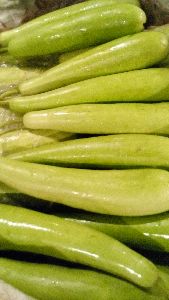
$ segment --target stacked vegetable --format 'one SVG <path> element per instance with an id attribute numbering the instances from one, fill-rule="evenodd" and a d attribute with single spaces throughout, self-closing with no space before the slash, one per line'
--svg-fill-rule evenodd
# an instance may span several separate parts
<path id="1" fill-rule="evenodd" d="M 169 54 L 169 25 L 144 30 L 146 17 L 137 0 L 90 0 L 40 17 L 18 28 L 0 35 L 2 66 L 0 70 L 1 97 L 0 122 L 0 182 L 0 247 L 1 251 L 0 266 L 0 279 L 10 284 L 36 299 L 110 299 L 115 300 L 140 299 L 169 299 L 169 263 L 161 267 L 162 261 L 153 262 L 140 253 L 143 249 L 161 253 L 169 253 L 169 139 L 169 70 L 167 66 Z M 52 57 L 55 65 L 47 69 L 45 61 Z M 30 69 L 30 61 L 36 63 L 36 68 Z M 25 259 L 18 259 L 17 253 L 23 254 Z M 34 254 L 30 261 L 28 253 Z"/>

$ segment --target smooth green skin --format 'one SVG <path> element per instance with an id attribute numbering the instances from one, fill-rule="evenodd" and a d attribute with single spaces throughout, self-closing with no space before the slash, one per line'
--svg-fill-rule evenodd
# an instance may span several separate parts
<path id="1" fill-rule="evenodd" d="M 24 251 L 42 254 L 85 265 L 113 274 L 128 280 L 142 287 L 152 287 L 158 277 L 158 273 L 154 264 L 136 252 L 132 250 L 118 241 L 102 233 L 82 225 L 72 223 L 61 218 L 44 214 L 26 209 L 0 204 L 0 215 L 1 213 L 0 224 L 1 229 L 0 238 L 0 248 L 3 250 L 13 250 Z"/>
<path id="2" fill-rule="evenodd" d="M 76 105 L 53 109 L 31 112 L 24 115 L 23 120 L 25 127 L 33 129 L 50 129 L 68 132 L 92 134 L 106 134 L 133 133 L 154 134 L 169 135 L 169 103 L 147 104 L 125 103 L 120 104 L 86 104 Z"/>
<path id="3" fill-rule="evenodd" d="M 167 298 L 164 291 L 160 289 L 154 295 L 155 287 L 153 287 L 152 291 L 139 289 L 139 288 L 129 283 L 115 277 L 96 272 L 96 271 L 71 268 L 54 265 L 29 263 L 21 261 L 15 261 L 10 259 L 0 258 L 0 277 L 6 282 L 21 290 L 23 292 L 40 300 L 81 300 L 91 299 L 92 300 L 126 300 L 130 299 L 147 300 L 166 300 Z"/>
<path id="4" fill-rule="evenodd" d="M 62 53 L 80 49 L 104 43 L 122 36 L 135 33 L 142 31 L 144 27 L 143 25 L 146 21 L 146 16 L 142 9 L 136 6 L 128 4 L 111 4 L 106 6 L 94 8 L 85 12 L 80 12 L 75 15 L 71 15 L 68 19 L 62 19 L 57 22 L 48 25 L 43 28 L 38 30 L 11 40 L 9 43 L 8 50 L 11 55 L 18 57 L 23 57 L 43 55 L 54 53 Z"/>
<path id="5" fill-rule="evenodd" d="M 0 128 L 2 128 L 6 126 L 11 126 L 9 125 L 21 123 L 22 119 L 21 115 L 20 115 L 16 113 L 12 112 L 8 109 L 0 107 Z"/>
<path id="6" fill-rule="evenodd" d="M 129 246 L 134 247 L 137 249 L 144 249 L 152 251 L 169 252 L 169 241 L 168 243 L 169 235 L 168 229 L 169 227 L 169 213 L 165 213 L 153 216 L 141 217 L 120 217 L 105 215 L 100 215 L 92 213 L 80 213 L 75 211 L 71 211 L 71 213 L 59 212 L 57 213 L 55 210 L 55 214 L 59 217 L 64 218 L 67 220 L 88 226 L 96 230 L 104 233 L 112 237 Z M 17 202 L 25 200 L 23 195 L 4 185 L 0 184 L 0 199 L 1 203 L 4 202 L 9 204 L 14 202 L 15 206 Z M 33 202 L 37 201 L 35 198 Z"/>
<path id="7" fill-rule="evenodd" d="M 6 133 L 2 135 L 0 135 L 0 143 L 1 153 L 2 155 L 6 155 L 20 151 L 26 150 L 31 148 L 38 147 L 44 145 L 48 145 L 54 143 L 58 143 L 59 141 L 66 140 L 73 137 L 73 135 L 68 133 L 64 133 L 49 131 L 31 131 L 24 129 L 19 129 L 21 130 L 17 130 Z"/>
<path id="8" fill-rule="evenodd" d="M 68 18 L 70 15 L 74 15 L 78 13 L 79 12 L 83 12 L 87 10 L 89 10 L 95 7 L 102 7 L 108 4 L 119 3 L 127 3 L 132 4 L 138 6 L 140 6 L 139 0 L 89 0 L 91 1 L 86 1 L 83 3 L 78 4 L 74 5 L 48 13 L 30 21 L 14 29 L 4 32 L 3 31 L 0 35 L 0 44 L 3 48 L 4 47 L 8 46 L 9 41 L 18 36 L 25 34 L 30 34 L 30 32 L 35 31 L 36 31 L 40 28 L 44 27 L 47 25 L 62 19 Z"/>
<path id="9" fill-rule="evenodd" d="M 82 168 L 102 168 L 106 169 L 117 168 L 145 167 L 149 167 L 169 169 L 169 138 L 167 137 L 149 135 L 133 134 L 120 134 L 122 135 L 103 136 L 86 138 L 67 141 L 60 143 L 54 143 L 51 145 L 47 145 L 38 147 L 18 153 L 9 155 L 9 158 L 30 162 L 59 165 L 62 166 Z"/>
<path id="10" fill-rule="evenodd" d="M 167 37 L 163 34 L 159 32 L 155 32 L 147 31 L 128 36 L 123 37 L 107 43 L 89 50 L 62 64 L 60 64 L 45 72 L 41 76 L 20 85 L 20 92 L 23 94 L 27 94 L 27 90 L 33 93 L 49 91 L 57 88 L 88 79 L 95 78 L 100 76 L 113 74 L 116 73 L 120 73 L 137 69 L 142 69 L 150 67 L 160 62 L 167 56 L 169 49 L 169 45 Z"/>
<path id="11" fill-rule="evenodd" d="M 102 232 L 112 237 L 117 239 L 121 242 L 135 248 L 140 249 L 144 249 L 152 251 L 169 252 L 169 212 L 153 216 L 141 217 L 120 217 L 105 215 L 101 215 L 89 213 L 78 213 L 74 211 L 70 214 L 66 213 L 56 213 L 57 216 L 62 217 L 66 220 L 70 220 L 79 224 L 82 224 L 94 229 Z"/>
<path id="12" fill-rule="evenodd" d="M 136 216 L 156 214 L 169 210 L 169 174 L 167 171 L 158 169 L 110 170 L 85 170 L 70 168 L 65 168 L 28 163 L 5 158 L 0 158 L 0 181 L 21 192 L 37 198 L 50 201 L 93 212 L 105 214 L 127 216 Z"/>
<path id="13" fill-rule="evenodd" d="M 53 108 L 77 104 L 90 103 L 133 102 L 156 102 L 169 100 L 169 70 L 165 68 L 154 68 L 150 69 L 136 70 L 133 71 L 105 76 L 90 79 L 80 82 L 48 92 L 36 95 L 13 98 L 9 101 L 9 105 L 12 110 L 24 113 L 30 111 Z M 31 82 L 29 81 L 19 86 L 22 93 L 25 92 L 25 86 Z"/>

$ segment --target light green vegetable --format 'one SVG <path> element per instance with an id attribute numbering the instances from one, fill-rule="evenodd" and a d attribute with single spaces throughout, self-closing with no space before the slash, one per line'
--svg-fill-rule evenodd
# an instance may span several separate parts
<path id="1" fill-rule="evenodd" d="M 169 210 L 169 174 L 166 170 L 154 169 L 115 170 L 102 171 L 100 170 L 87 170 L 64 168 L 28 163 L 5 158 L 0 158 L 0 181 L 16 189 L 21 192 L 41 199 L 50 201 L 93 212 L 105 214 L 127 216 L 136 216 L 156 214 Z"/>
<path id="2" fill-rule="evenodd" d="M 78 212 L 74 210 L 68 213 L 64 211 L 59 212 L 55 211 L 55 214 L 58 216 L 76 223 L 85 225 L 102 232 L 117 239 L 122 242 L 134 248 L 139 249 L 144 249 L 152 251 L 165 252 L 169 252 L 169 230 L 168 232 L 169 224 L 169 212 L 157 215 L 152 216 L 136 217 L 120 217 L 90 213 Z"/>
<path id="3" fill-rule="evenodd" d="M 95 78 L 104 75 L 109 75 L 115 73 L 119 73 L 132 70 L 148 68 L 160 62 L 167 56 L 169 49 L 169 45 L 167 37 L 161 33 L 148 31 L 125 37 L 120 38 L 89 50 L 64 63 L 50 69 L 37 78 L 28 81 L 20 85 L 20 90 L 22 94 L 34 94 L 51 90 L 77 82 L 92 78 Z M 123 83 L 127 86 L 127 81 Z M 160 83 L 159 81 L 158 87 L 160 87 Z M 150 82 L 150 77 L 148 79 Z"/>
<path id="4" fill-rule="evenodd" d="M 104 43 L 122 36 L 139 32 L 143 30 L 146 20 L 146 16 L 142 9 L 136 6 L 129 4 L 110 4 L 100 7 L 94 7 L 91 9 L 83 11 L 76 10 L 76 15 L 72 14 L 65 19 L 64 16 L 52 23 L 40 28 L 41 29 L 35 31 L 31 30 L 28 34 L 22 34 L 9 42 L 8 50 L 11 55 L 18 57 L 25 57 L 55 53 L 61 53 L 84 48 Z"/>
<path id="5" fill-rule="evenodd" d="M 169 70 L 164 68 L 154 69 L 149 69 L 137 70 L 128 72 L 95 78 L 77 83 L 55 90 L 41 94 L 24 97 L 11 98 L 9 101 L 10 108 L 14 111 L 25 112 L 43 109 L 47 109 L 76 104 L 90 103 L 119 102 L 161 102 L 169 99 Z M 25 90 L 26 83 L 25 82 L 24 88 Z M 22 86 L 20 86 L 21 90 Z"/>
<path id="6" fill-rule="evenodd" d="M 155 291 L 156 287 L 152 287 L 152 291 L 140 289 L 137 287 L 127 282 L 112 276 L 111 276 L 91 270 L 85 270 L 77 268 L 73 268 L 53 265 L 29 263 L 22 261 L 15 261 L 10 259 L 0 258 L 0 278 L 26 293 L 41 300 L 47 299 L 54 300 L 58 299 L 63 300 L 84 300 L 88 299 L 95 300 L 99 299 L 102 300 L 126 300 L 130 299 L 145 300 L 167 300 L 165 293 L 159 286 L 159 281 L 155 284 L 158 285 L 158 292 Z"/>
<path id="7" fill-rule="evenodd" d="M 0 45 L 4 47 L 8 46 L 9 41 L 13 39 L 18 36 L 25 34 L 30 34 L 30 32 L 36 31 L 40 28 L 44 27 L 48 24 L 50 24 L 59 20 L 63 18 L 63 19 L 68 18 L 73 15 L 75 15 L 79 12 L 84 12 L 91 9 L 95 7 L 102 7 L 108 4 L 119 3 L 129 3 L 138 6 L 140 6 L 139 0 L 89 0 L 91 1 L 86 1 L 83 3 L 78 4 L 67 7 L 41 16 L 18 27 L 14 29 L 0 33 Z"/>
<path id="8" fill-rule="evenodd" d="M 79 139 L 71 141 L 67 141 L 60 143 L 54 143 L 51 145 L 41 146 L 34 149 L 24 151 L 15 154 L 11 154 L 9 157 L 14 159 L 37 163 L 52 164 L 70 167 L 70 166 L 84 168 L 102 168 L 106 169 L 117 168 L 144 167 L 151 167 L 169 169 L 169 138 L 165 137 L 149 135 L 133 134 L 120 134 L 122 135 L 102 136 Z"/>
<path id="9" fill-rule="evenodd" d="M 169 103 L 147 104 L 126 103 L 124 104 L 84 104 L 65 107 L 53 109 L 27 113 L 23 119 L 25 127 L 33 129 L 53 129 L 68 132 L 95 134 L 136 133 L 138 133 L 169 135 Z"/>
<path id="10" fill-rule="evenodd" d="M 113 274 L 128 280 L 142 287 L 152 287 L 158 278 L 158 273 L 156 267 L 148 260 L 136 252 L 127 247 L 116 240 L 102 233 L 82 225 L 76 224 L 58 217 L 52 216 L 29 210 L 17 207 L 0 204 L 0 223 L 1 227 L 0 242 L 0 249 L 5 250 L 13 250 L 24 251 L 42 254 L 85 265 Z"/>

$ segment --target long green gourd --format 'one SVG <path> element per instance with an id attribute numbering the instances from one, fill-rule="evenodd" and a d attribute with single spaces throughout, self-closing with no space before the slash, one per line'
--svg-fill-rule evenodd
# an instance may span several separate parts
<path id="1" fill-rule="evenodd" d="M 169 103 L 147 104 L 123 103 L 121 104 L 86 104 L 76 105 L 53 109 L 31 112 L 25 114 L 23 119 L 25 127 L 33 129 L 51 129 L 69 132 L 92 134 L 103 134 L 136 133 L 169 135 Z"/>
<path id="2" fill-rule="evenodd" d="M 101 7 L 94 7 L 93 9 L 83 12 L 79 12 L 65 19 L 63 18 L 36 31 L 32 31 L 26 35 L 24 34 L 11 40 L 9 43 L 8 50 L 11 55 L 18 57 L 25 57 L 55 53 L 61 53 L 84 48 L 104 43 L 116 38 L 142 31 L 144 27 L 144 23 L 146 22 L 146 16 L 142 9 L 136 6 L 128 4 L 111 4 Z"/>
<path id="3" fill-rule="evenodd" d="M 24 113 L 30 111 L 53 108 L 76 104 L 90 103 L 133 102 L 159 102 L 169 100 L 169 70 L 165 68 L 154 68 L 150 69 L 136 70 L 133 71 L 94 78 L 80 82 L 48 92 L 36 95 L 20 97 L 14 97 L 8 100 L 11 110 Z"/>
<path id="4" fill-rule="evenodd" d="M 164 290 L 160 286 L 160 280 L 156 283 L 157 287 L 153 287 L 151 291 L 140 289 L 136 286 L 115 277 L 111 276 L 91 270 L 86 270 L 78 268 L 74 268 L 38 263 L 30 263 L 22 261 L 18 261 L 4 258 L 0 258 L 0 277 L 6 282 L 25 293 L 40 300 L 48 299 L 53 300 L 57 299 L 62 300 L 68 299 L 71 300 L 84 300 L 88 299 L 95 300 L 126 300 L 130 299 L 147 300 L 167 300 L 167 296 Z"/>
<path id="5" fill-rule="evenodd" d="M 54 143 L 51 145 L 45 145 L 10 155 L 9 158 L 30 162 L 48 164 L 71 167 L 90 168 L 101 168 L 107 169 L 116 168 L 151 167 L 169 169 L 169 138 L 167 137 L 149 135 L 139 134 L 120 134 L 122 135 L 103 136 L 86 138 L 67 141 L 60 143 Z"/>
<path id="6" fill-rule="evenodd" d="M 136 252 L 127 247 L 116 240 L 102 233 L 82 225 L 76 224 L 58 217 L 48 215 L 18 207 L 10 206 L 0 204 L 0 223 L 1 227 L 0 242 L 0 249 L 5 250 L 15 250 L 24 251 L 42 254 L 58 258 L 60 259 L 85 265 L 113 274 L 130 281 L 142 287 L 152 287 L 158 278 L 158 273 L 156 267 L 148 260 Z"/>
<path id="7" fill-rule="evenodd" d="M 14 29 L 0 33 L 0 44 L 3 48 L 4 47 L 8 46 L 9 41 L 13 39 L 18 36 L 25 34 L 29 34 L 32 31 L 36 31 L 46 25 L 57 21 L 61 19 L 65 19 L 71 15 L 75 15 L 79 12 L 84 12 L 91 9 L 95 7 L 102 7 L 108 4 L 115 3 L 127 3 L 132 4 L 138 6 L 140 6 L 139 0 L 89 0 L 91 1 L 86 1 L 83 3 L 78 4 L 74 5 L 46 14 L 24 24 Z"/>
<path id="8" fill-rule="evenodd" d="M 147 31 L 128 36 L 123 37 L 112 41 L 87 51 L 64 63 L 60 64 L 45 72 L 37 78 L 28 81 L 20 85 L 20 90 L 22 94 L 34 94 L 52 90 L 57 88 L 88 79 L 106 75 L 139 69 L 144 69 L 159 63 L 161 61 L 167 56 L 169 49 L 169 45 L 167 37 L 163 34 L 159 32 L 155 32 Z"/>
<path id="9" fill-rule="evenodd" d="M 169 224 L 169 212 L 153 216 L 135 217 L 119 217 L 106 215 L 87 213 L 80 213 L 75 211 L 71 211 L 71 213 L 60 212 L 60 213 L 55 212 L 56 216 L 62 217 L 66 220 L 70 220 L 76 223 L 85 225 L 102 232 L 119 240 L 119 241 L 137 249 L 144 249 L 152 251 L 169 252 L 169 230 L 168 232 Z"/>
<path id="10" fill-rule="evenodd" d="M 169 212 L 153 216 L 139 217 L 119 217 L 114 216 L 90 213 L 72 211 L 68 213 L 62 211 L 58 212 L 52 208 L 49 211 L 50 203 L 39 200 L 22 194 L 0 183 L 0 203 L 4 203 L 25 206 L 33 209 L 38 208 L 42 209 L 45 211 L 51 212 L 57 216 L 65 219 L 74 222 L 88 226 L 98 231 L 100 231 L 112 237 L 129 246 L 134 247 L 140 249 L 144 249 L 152 251 L 169 252 L 169 235 L 168 231 L 169 225 Z"/>
<path id="11" fill-rule="evenodd" d="M 71 207 L 78 208 L 93 212 L 105 214 L 127 216 L 141 216 L 161 213 L 169 210 L 169 175 L 168 171 L 158 169 L 110 170 L 86 170 L 56 167 L 23 162 L 5 158 L 0 158 L 0 181 L 21 192 L 37 198 L 70 206 Z"/>

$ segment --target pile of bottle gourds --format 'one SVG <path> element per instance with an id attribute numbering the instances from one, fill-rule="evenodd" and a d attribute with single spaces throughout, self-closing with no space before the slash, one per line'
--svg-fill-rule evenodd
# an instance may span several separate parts
<path id="1" fill-rule="evenodd" d="M 169 299 L 169 122 L 169 24 L 159 27 L 145 28 L 146 16 L 137 0 L 91 0 L 46 14 L 19 27 L 0 34 L 0 212 L 0 279 L 35 299 L 48 300 L 162 300 Z"/>

